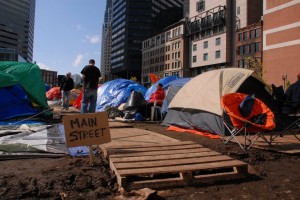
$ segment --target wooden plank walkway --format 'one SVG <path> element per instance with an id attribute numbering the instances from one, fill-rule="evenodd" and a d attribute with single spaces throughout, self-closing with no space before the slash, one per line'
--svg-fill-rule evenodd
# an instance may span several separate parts
<path id="1" fill-rule="evenodd" d="M 102 150 L 105 156 L 107 156 L 107 149 L 124 147 L 133 146 L 138 146 L 153 145 L 163 143 L 170 143 L 177 142 L 178 140 L 159 134 L 151 131 L 142 129 L 134 128 L 111 128 L 110 131 L 112 141 L 109 143 L 103 144 L 98 146 L 102 149 Z"/>
<path id="2" fill-rule="evenodd" d="M 116 175 L 119 186 L 127 190 L 142 188 L 147 187 L 154 189 L 175 186 L 185 186 L 197 184 L 207 184 L 221 181 L 244 178 L 248 172 L 248 167 L 246 163 L 234 159 L 211 150 L 200 145 L 189 141 L 184 142 L 180 141 L 175 142 L 144 145 L 131 145 L 111 146 L 103 147 L 109 160 L 111 169 Z"/>

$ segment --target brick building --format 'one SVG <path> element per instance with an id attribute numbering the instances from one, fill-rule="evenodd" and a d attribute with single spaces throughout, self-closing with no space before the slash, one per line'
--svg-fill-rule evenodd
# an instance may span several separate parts
<path id="1" fill-rule="evenodd" d="M 300 0 L 264 0 L 263 17 L 264 22 L 263 29 L 263 37 L 264 73 L 263 78 L 270 84 L 281 85 L 285 86 L 287 81 L 291 82 L 291 83 L 296 81 L 296 76 L 300 71 L 300 23 Z"/>

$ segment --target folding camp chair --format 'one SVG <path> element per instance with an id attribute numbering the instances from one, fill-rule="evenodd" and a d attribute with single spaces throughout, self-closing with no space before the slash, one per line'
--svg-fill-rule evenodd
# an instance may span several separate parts
<path id="1" fill-rule="evenodd" d="M 275 114 L 277 119 L 278 129 L 277 134 L 272 136 L 270 140 L 272 143 L 278 136 L 282 137 L 285 135 L 290 134 L 294 135 L 296 139 L 300 141 L 300 139 L 295 133 L 295 129 L 296 129 L 300 128 L 300 104 L 296 102 L 287 101 L 285 96 L 284 91 L 282 86 L 276 87 L 276 86 L 272 84 L 272 89 L 273 93 L 272 96 L 274 101 L 277 105 L 278 106 L 280 111 L 279 112 Z"/>
<path id="2" fill-rule="evenodd" d="M 157 104 L 158 102 L 162 103 L 162 101 L 157 101 L 157 99 L 154 103 L 154 104 L 151 108 L 151 121 L 155 121 L 154 120 L 158 121 L 163 119 L 163 115 L 161 110 L 161 106 Z"/>
<path id="3" fill-rule="evenodd" d="M 273 130 L 275 128 L 274 115 L 272 111 L 259 99 L 255 98 L 253 106 L 250 114 L 246 117 L 242 116 L 240 112 L 239 107 L 241 103 L 248 95 L 240 93 L 233 93 L 224 95 L 221 99 L 221 103 L 223 110 L 223 121 L 225 128 L 229 131 L 230 135 L 227 139 L 224 133 L 223 141 L 226 145 L 230 140 L 235 140 L 244 151 L 248 150 L 253 145 L 254 145 L 258 138 L 261 138 L 270 145 L 271 144 L 264 135 L 265 132 Z M 265 116 L 265 120 L 261 122 L 254 122 L 254 119 L 258 119 L 261 116 Z M 239 135 L 243 136 L 243 140 L 240 140 L 236 137 Z"/>
<path id="4" fill-rule="evenodd" d="M 278 136 L 282 137 L 285 135 L 291 134 L 294 135 L 295 138 L 300 141 L 300 138 L 296 135 L 296 131 L 295 130 L 300 128 L 300 109 L 297 110 L 297 111 L 290 113 L 286 114 L 286 113 L 281 116 L 280 118 L 282 118 L 284 122 L 281 123 L 281 126 L 279 130 L 276 135 L 273 135 L 270 140 L 272 143 Z"/>

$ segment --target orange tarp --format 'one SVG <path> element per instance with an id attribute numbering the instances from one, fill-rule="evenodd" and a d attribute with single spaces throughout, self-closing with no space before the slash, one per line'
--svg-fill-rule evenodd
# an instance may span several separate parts
<path id="1" fill-rule="evenodd" d="M 60 87 L 54 87 L 52 88 L 46 92 L 46 96 L 48 100 L 56 100 L 61 99 L 62 96 L 60 92 Z"/>
<path id="2" fill-rule="evenodd" d="M 149 74 L 150 79 L 153 85 L 155 83 L 159 80 L 159 77 L 155 74 Z"/>
<path id="3" fill-rule="evenodd" d="M 199 135 L 211 138 L 212 139 L 219 139 L 220 137 L 219 135 L 206 132 L 203 132 L 195 130 L 180 128 L 175 126 L 171 126 L 169 127 L 165 130 L 180 132 L 186 132 Z"/>

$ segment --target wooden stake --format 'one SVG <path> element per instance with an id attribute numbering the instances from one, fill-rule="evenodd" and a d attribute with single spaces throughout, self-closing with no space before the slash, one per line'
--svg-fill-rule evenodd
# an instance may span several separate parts
<path id="1" fill-rule="evenodd" d="M 94 164 L 94 154 L 92 146 L 89 146 L 89 153 L 90 161 L 90 165 L 93 166 Z"/>

